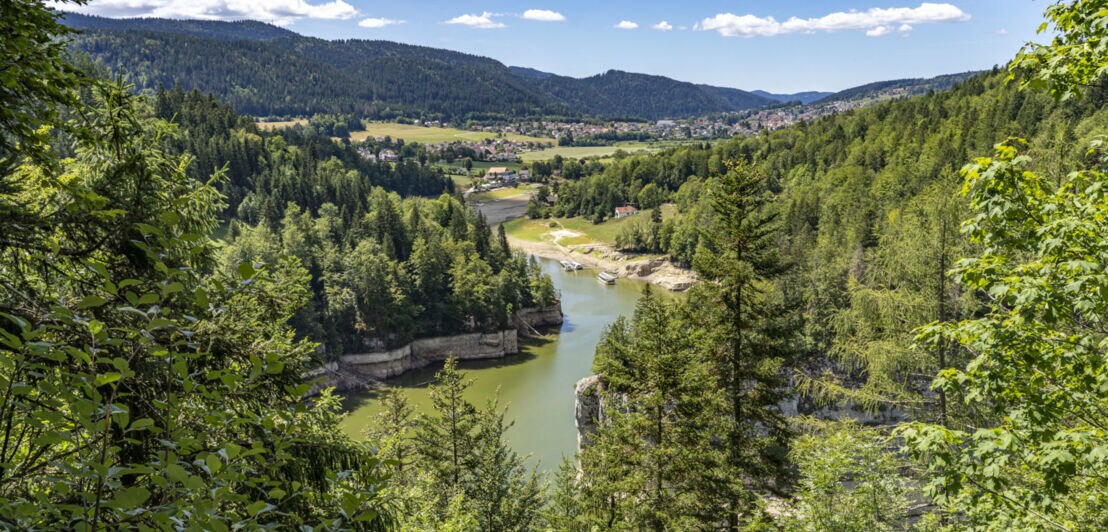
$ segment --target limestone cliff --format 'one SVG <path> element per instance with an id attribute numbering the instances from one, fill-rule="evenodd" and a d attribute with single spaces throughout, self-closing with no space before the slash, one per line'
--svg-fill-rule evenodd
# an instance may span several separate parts
<path id="1" fill-rule="evenodd" d="M 418 339 L 408 344 L 392 350 L 342 355 L 338 359 L 314 370 L 308 376 L 319 380 L 313 387 L 312 393 L 317 393 L 321 389 L 332 386 L 341 391 L 372 388 L 381 380 L 398 376 L 407 371 L 425 367 L 432 363 L 442 361 L 452 356 L 459 360 L 471 360 L 497 358 L 519 353 L 518 336 L 537 334 L 537 328 L 561 325 L 563 318 L 560 302 L 550 307 L 523 309 L 514 313 L 512 321 L 514 328 L 488 333 L 475 333 Z"/>
<path id="2" fill-rule="evenodd" d="M 596 432 L 599 423 L 603 422 L 603 407 L 601 399 L 601 394 L 603 385 L 596 374 L 579 380 L 575 387 L 575 417 L 578 436 L 578 452 L 590 444 L 590 436 Z"/>

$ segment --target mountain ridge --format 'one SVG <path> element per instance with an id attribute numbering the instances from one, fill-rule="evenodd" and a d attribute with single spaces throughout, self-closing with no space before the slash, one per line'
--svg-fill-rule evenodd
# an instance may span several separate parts
<path id="1" fill-rule="evenodd" d="M 78 31 L 71 44 L 111 70 L 124 69 L 140 91 L 178 85 L 213 93 L 243 113 L 258 116 L 303 116 L 315 114 L 348 114 L 377 119 L 411 118 L 490 121 L 545 117 L 653 120 L 681 118 L 751 110 L 798 101 L 806 105 L 880 94 L 918 93 L 949 87 L 967 75 L 877 82 L 833 93 L 811 91 L 792 94 L 777 94 L 685 82 L 664 76 L 613 70 L 582 78 L 564 76 L 526 67 L 510 66 L 491 58 L 468 53 L 381 40 L 346 39 L 330 40 L 306 36 L 263 22 L 248 20 L 232 22 L 149 18 L 115 19 L 63 12 L 62 21 Z"/>

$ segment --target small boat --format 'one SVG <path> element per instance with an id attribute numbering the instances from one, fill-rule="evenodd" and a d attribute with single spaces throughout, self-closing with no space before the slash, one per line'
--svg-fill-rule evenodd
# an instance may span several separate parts
<path id="1" fill-rule="evenodd" d="M 597 276 L 599 281 L 609 285 L 614 285 L 617 278 L 618 278 L 617 274 L 607 271 L 601 271 Z"/>
<path id="2" fill-rule="evenodd" d="M 565 271 L 569 272 L 574 271 L 580 270 L 584 267 L 580 263 L 572 261 L 566 260 L 561 260 L 560 263 Z"/>

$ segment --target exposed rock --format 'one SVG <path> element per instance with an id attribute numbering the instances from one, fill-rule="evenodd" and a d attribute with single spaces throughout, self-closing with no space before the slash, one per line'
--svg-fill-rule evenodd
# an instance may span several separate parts
<path id="1" fill-rule="evenodd" d="M 564 320 L 560 301 L 554 305 L 547 307 L 539 307 L 522 309 L 514 313 L 512 322 L 522 336 L 537 336 L 537 329 L 545 327 L 560 326 Z"/>
<path id="2" fill-rule="evenodd" d="M 655 259 L 653 260 L 636 262 L 626 265 L 624 268 L 625 275 L 630 276 L 645 277 L 652 274 L 666 263 L 666 261 L 661 259 Z"/>
<path id="3" fill-rule="evenodd" d="M 307 396 L 313 396 L 328 388 L 333 388 L 337 391 L 342 392 L 373 390 L 383 385 L 380 381 L 370 376 L 359 373 L 354 368 L 342 365 L 338 362 L 330 362 L 309 372 L 307 376 L 308 380 L 313 381 Z"/>
<path id="4" fill-rule="evenodd" d="M 479 333 L 420 339 L 400 348 L 382 352 L 344 355 L 339 359 L 340 365 L 360 374 L 378 379 L 384 379 L 397 376 L 407 371 L 424 367 L 434 362 L 445 360 L 451 356 L 460 360 L 498 358 L 511 354 L 518 353 L 518 343 L 517 332 L 514 328 L 493 333 Z"/>
<path id="5" fill-rule="evenodd" d="M 575 417 L 578 436 L 578 452 L 590 444 L 590 436 L 596 432 L 598 425 L 603 419 L 603 407 L 601 400 L 602 383 L 596 374 L 579 380 L 575 387 Z"/>
<path id="6" fill-rule="evenodd" d="M 491 333 L 478 333 L 419 339 L 395 349 L 343 355 L 339 359 L 312 370 L 307 376 L 308 380 L 319 379 L 312 387 L 308 395 L 314 395 L 324 388 L 333 386 L 339 392 L 371 389 L 381 386 L 380 380 L 398 376 L 407 371 L 424 367 L 434 362 L 446 360 L 450 356 L 463 360 L 498 358 L 519 352 L 518 335 L 538 335 L 537 328 L 559 325 L 564 321 L 560 303 L 548 307 L 521 309 L 513 315 L 512 323 L 517 328 Z"/>

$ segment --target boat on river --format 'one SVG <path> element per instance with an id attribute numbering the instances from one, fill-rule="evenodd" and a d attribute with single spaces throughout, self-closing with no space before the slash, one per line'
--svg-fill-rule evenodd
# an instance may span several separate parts
<path id="1" fill-rule="evenodd" d="M 582 264 L 574 261 L 562 260 L 560 263 L 563 269 L 568 272 L 577 271 L 583 268 Z"/>
<path id="2" fill-rule="evenodd" d="M 598 280 L 603 283 L 610 285 L 614 285 L 616 280 L 619 277 L 614 273 L 606 270 L 600 272 L 597 276 Z"/>

